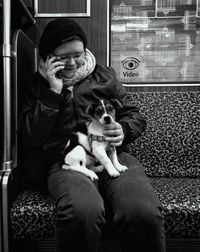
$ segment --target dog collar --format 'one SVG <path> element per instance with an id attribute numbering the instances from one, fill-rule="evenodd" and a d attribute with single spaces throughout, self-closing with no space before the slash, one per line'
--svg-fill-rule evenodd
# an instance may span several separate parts
<path id="1" fill-rule="evenodd" d="M 103 142 L 106 141 L 104 136 L 95 135 L 93 134 L 89 134 L 89 142 L 91 143 L 93 141 Z"/>

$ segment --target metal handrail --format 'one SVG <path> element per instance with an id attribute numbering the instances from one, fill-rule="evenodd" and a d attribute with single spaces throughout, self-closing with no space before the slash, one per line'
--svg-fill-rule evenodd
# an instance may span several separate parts
<path id="1" fill-rule="evenodd" d="M 12 165 L 11 148 L 11 59 L 12 55 L 10 39 L 11 35 L 11 0 L 3 0 L 3 48 L 2 52 L 3 60 L 3 74 L 4 96 L 4 140 L 3 161 L 3 165 L 2 169 L 5 170 L 10 170 Z"/>
<path id="2" fill-rule="evenodd" d="M 9 174 L 12 168 L 12 158 L 11 151 L 12 153 L 11 142 L 11 59 L 12 55 L 11 42 L 11 0 L 3 0 L 3 45 L 2 49 L 3 63 L 3 78 L 4 100 L 4 128 L 3 153 L 2 174 L 4 181 L 8 176 L 5 174 Z M 2 208 L 3 242 L 3 252 L 9 252 L 8 231 L 8 200 L 7 183 L 2 184 Z"/>

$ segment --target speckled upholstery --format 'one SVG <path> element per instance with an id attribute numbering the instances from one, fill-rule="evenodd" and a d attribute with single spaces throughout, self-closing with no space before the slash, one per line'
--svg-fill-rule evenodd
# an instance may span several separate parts
<path id="1" fill-rule="evenodd" d="M 164 205 L 166 236 L 170 238 L 200 238 L 200 145 L 200 106 L 200 93 L 196 92 L 175 92 L 169 93 L 144 92 L 140 93 L 130 93 L 131 98 L 141 110 L 141 113 L 147 118 L 148 126 L 146 132 L 136 141 L 129 146 L 129 151 L 141 161 L 146 171 L 158 197 Z M 11 229 L 14 239 L 23 239 L 50 238 L 54 236 L 55 208 L 55 203 L 50 196 L 30 191 L 22 191 L 14 201 L 10 211 Z"/>
<path id="2" fill-rule="evenodd" d="M 200 237 L 200 178 L 150 178 L 151 184 L 153 185 L 156 194 L 163 204 L 164 208 L 165 224 L 166 236 L 172 238 L 178 237 L 185 238 L 195 238 Z"/>
<path id="3" fill-rule="evenodd" d="M 200 153 L 199 155 L 200 146 L 200 92 L 142 92 L 138 93 L 130 93 L 131 98 L 136 105 L 140 108 L 141 113 L 147 118 L 147 128 L 143 135 L 138 140 L 131 144 L 129 151 L 140 160 L 149 176 L 176 177 L 193 177 L 200 176 Z"/>
<path id="4" fill-rule="evenodd" d="M 150 178 L 150 181 L 155 188 L 155 192 L 164 205 L 165 224 L 167 237 L 185 237 L 189 238 L 196 237 L 200 237 L 200 179 L 196 179 L 192 178 L 188 179 L 184 178 Z M 11 227 L 13 235 L 15 239 L 20 239 L 24 238 L 28 239 L 32 238 L 51 238 L 54 234 L 55 210 L 55 204 L 51 197 L 46 195 L 42 195 L 36 192 L 27 191 L 23 191 L 15 200 L 11 210 Z"/>
<path id="5" fill-rule="evenodd" d="M 38 238 L 42 237 L 45 238 L 49 238 L 54 236 L 54 232 L 55 210 L 55 203 L 53 199 L 49 195 L 45 194 L 44 195 L 38 192 L 34 191 L 30 191 L 26 190 L 21 192 L 15 199 L 12 206 L 11 211 L 10 209 L 11 227 L 12 233 L 14 238 L 22 239 L 25 238 L 29 239 L 32 238 Z"/>

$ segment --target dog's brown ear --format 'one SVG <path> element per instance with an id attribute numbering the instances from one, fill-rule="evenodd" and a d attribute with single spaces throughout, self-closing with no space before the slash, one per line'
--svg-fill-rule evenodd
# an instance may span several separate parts
<path id="1" fill-rule="evenodd" d="M 89 104 L 86 108 L 85 112 L 87 116 L 88 114 L 90 117 L 93 113 L 93 105 L 91 104 Z"/>
<path id="2" fill-rule="evenodd" d="M 112 104 L 115 108 L 123 108 L 123 106 L 122 102 L 117 99 L 112 99 L 110 100 Z"/>
<path id="3" fill-rule="evenodd" d="M 90 115 L 91 113 L 91 104 L 90 104 L 86 107 L 85 111 L 86 115 Z"/>

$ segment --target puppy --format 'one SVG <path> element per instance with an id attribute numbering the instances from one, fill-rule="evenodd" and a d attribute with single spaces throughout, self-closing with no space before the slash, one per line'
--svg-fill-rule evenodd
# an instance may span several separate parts
<path id="1" fill-rule="evenodd" d="M 110 145 L 105 139 L 103 134 L 104 126 L 111 124 L 115 121 L 115 108 L 122 107 L 122 105 L 116 98 L 111 100 L 99 100 L 99 102 L 94 104 L 89 108 L 88 113 L 91 117 L 91 121 L 87 123 L 88 134 L 89 142 L 92 152 L 94 155 L 104 167 L 107 171 L 111 177 L 116 177 L 120 175 L 120 172 L 124 172 L 127 168 L 127 167 L 119 163 L 117 155 L 116 148 Z"/>
<path id="2" fill-rule="evenodd" d="M 91 149 L 89 145 L 87 133 L 85 133 L 86 126 L 85 124 L 83 125 L 78 125 L 79 130 L 75 132 L 72 133 L 64 150 L 64 159 L 62 162 L 62 168 L 64 169 L 73 170 L 84 174 L 89 177 L 92 181 L 97 180 L 98 180 L 98 177 L 96 173 L 101 172 L 104 168 L 97 160 L 95 156 L 92 154 Z"/>
<path id="3" fill-rule="evenodd" d="M 100 100 L 88 108 L 87 112 L 91 119 L 85 124 L 86 128 L 82 127 L 74 133 L 71 136 L 64 151 L 64 163 L 61 168 L 75 170 L 84 174 L 94 180 L 98 179 L 96 173 L 101 171 L 105 168 L 111 177 L 116 177 L 120 175 L 120 172 L 124 172 L 128 168 L 125 166 L 120 164 L 118 160 L 116 151 L 115 147 L 110 145 L 105 139 L 103 133 L 104 125 L 112 124 L 115 120 L 115 111 L 114 107 L 122 107 L 122 104 L 118 100 L 114 99 L 109 101 L 107 100 Z"/>

